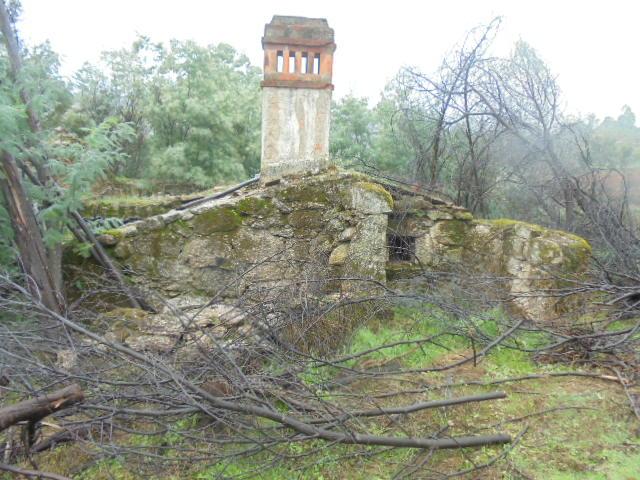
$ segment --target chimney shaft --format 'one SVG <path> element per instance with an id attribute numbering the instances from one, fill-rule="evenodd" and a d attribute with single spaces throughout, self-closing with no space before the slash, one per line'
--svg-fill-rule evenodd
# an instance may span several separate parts
<path id="1" fill-rule="evenodd" d="M 265 32 L 262 42 L 264 53 L 264 79 L 262 83 L 262 144 L 261 177 L 265 182 L 282 176 L 316 172 L 329 166 L 329 138 L 332 85 L 332 66 L 335 47 L 333 30 L 329 27 L 326 20 L 284 16 L 274 16 L 271 22 L 265 26 Z"/>

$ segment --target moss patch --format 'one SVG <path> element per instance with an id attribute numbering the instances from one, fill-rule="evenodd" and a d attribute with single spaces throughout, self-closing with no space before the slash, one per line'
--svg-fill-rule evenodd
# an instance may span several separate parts
<path id="1" fill-rule="evenodd" d="M 408 261 L 395 261 L 393 262 L 387 262 L 386 267 L 386 280 L 391 281 L 411 278 L 424 273 L 424 266 Z"/>
<path id="2" fill-rule="evenodd" d="M 110 235 L 114 237 L 114 238 L 118 240 L 122 239 L 125 235 L 123 230 L 119 228 L 114 228 L 116 229 L 110 229 L 104 230 L 99 234 L 102 235 Z"/>
<path id="3" fill-rule="evenodd" d="M 473 215 L 471 212 L 465 211 L 455 211 L 453 214 L 455 218 L 461 220 L 470 221 L 474 219 Z"/>
<path id="4" fill-rule="evenodd" d="M 193 220 L 193 225 L 195 232 L 201 235 L 206 235 L 214 233 L 235 231 L 242 223 L 241 215 L 233 208 L 229 207 L 214 208 L 196 216 Z"/>
<path id="5" fill-rule="evenodd" d="M 324 223 L 322 212 L 318 210 L 297 210 L 288 215 L 289 224 L 300 233 L 311 233 L 312 231 L 321 230 L 325 222 Z"/>
<path id="6" fill-rule="evenodd" d="M 579 272 L 584 271 L 589 263 L 592 251 L 591 247 L 585 239 L 581 242 L 574 242 L 565 246 L 564 251 L 566 268 L 573 272 Z"/>
<path id="7" fill-rule="evenodd" d="M 522 226 L 532 231 L 545 236 L 559 235 L 570 239 L 579 244 L 579 248 L 584 248 L 591 252 L 591 246 L 585 239 L 577 235 L 564 231 L 547 228 L 539 225 L 516 220 L 500 218 L 502 219 L 488 219 L 477 220 L 475 223 L 493 226 L 504 229 L 510 228 L 514 228 L 518 226 Z"/>
<path id="8" fill-rule="evenodd" d="M 523 227 L 532 232 L 532 241 L 539 241 L 540 255 L 542 261 L 549 261 L 558 256 L 561 251 L 565 258 L 563 264 L 563 268 L 568 272 L 579 272 L 584 270 L 588 264 L 592 251 L 591 245 L 582 237 L 563 231 L 545 228 L 539 225 L 508 219 L 496 219 L 494 220 L 483 220 L 475 221 L 474 224 L 479 225 L 484 225 L 495 228 L 503 234 L 506 248 L 510 242 L 510 237 L 517 227 Z M 565 238 L 565 242 L 558 241 Z"/>
<path id="9" fill-rule="evenodd" d="M 469 240 L 469 236 L 470 226 L 468 222 L 461 220 L 445 220 L 438 223 L 438 241 L 443 244 L 447 245 L 462 246 L 466 245 Z"/>
<path id="10" fill-rule="evenodd" d="M 284 189 L 278 193 L 278 197 L 286 202 L 307 203 L 313 203 L 328 204 L 330 201 L 327 191 L 327 186 L 322 184 L 306 184 L 303 183 L 291 186 Z"/>
<path id="11" fill-rule="evenodd" d="M 237 213 L 244 215 L 267 216 L 273 214 L 275 209 L 271 200 L 255 196 L 251 197 L 247 197 L 239 201 L 236 206 Z"/>

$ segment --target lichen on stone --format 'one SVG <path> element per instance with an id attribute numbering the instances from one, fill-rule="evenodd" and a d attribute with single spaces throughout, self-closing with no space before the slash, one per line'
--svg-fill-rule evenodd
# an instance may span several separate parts
<path id="1" fill-rule="evenodd" d="M 343 265 L 345 262 L 349 253 L 349 243 L 340 243 L 331 253 L 328 261 L 329 265 Z"/>
<path id="2" fill-rule="evenodd" d="M 278 192 L 277 193 L 277 197 L 287 203 L 311 203 L 326 204 L 331 203 L 325 187 L 320 184 L 316 184 L 306 185 L 302 183 L 287 187 Z"/>
<path id="3" fill-rule="evenodd" d="M 360 181 L 355 184 L 355 187 L 371 192 L 380 196 L 385 200 L 389 209 L 393 209 L 394 201 L 392 195 L 383 187 L 380 184 L 368 181 Z"/>
<path id="4" fill-rule="evenodd" d="M 302 209 L 294 211 L 288 215 L 288 223 L 300 234 L 308 234 L 313 231 L 317 231 L 322 229 L 325 223 L 322 212 L 318 210 L 305 210 Z"/>

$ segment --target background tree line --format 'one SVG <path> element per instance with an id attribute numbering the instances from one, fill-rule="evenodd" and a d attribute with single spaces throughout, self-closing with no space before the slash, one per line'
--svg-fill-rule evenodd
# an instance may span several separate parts
<path id="1" fill-rule="evenodd" d="M 168 46 L 151 42 L 148 38 L 140 37 L 130 48 L 103 53 L 101 66 L 86 64 L 75 75 L 70 86 L 73 101 L 62 120 L 64 127 L 81 139 L 86 130 L 110 118 L 131 126 L 135 134 L 121 146 L 127 155 L 126 161 L 115 164 L 110 173 L 135 178 L 148 178 L 198 188 L 206 188 L 222 182 L 236 180 L 257 173 L 259 166 L 260 111 L 259 106 L 259 90 L 260 70 L 249 63 L 248 59 L 226 44 L 201 46 L 189 41 L 172 40 Z"/>
<path id="2" fill-rule="evenodd" d="M 70 79 L 61 76 L 59 58 L 48 44 L 31 47 L 21 44 L 14 32 L 21 8 L 19 2 L 3 4 L 3 40 L 0 52 L 0 147 L 5 159 L 2 172 L 6 184 L 0 204 L 0 260 L 3 265 L 25 271 L 34 278 L 38 277 L 30 266 L 47 264 L 36 283 L 45 292 L 44 283 L 51 283 L 51 290 L 60 291 L 62 275 L 62 245 L 73 234 L 77 238 L 86 236 L 87 226 L 73 227 L 75 220 L 85 223 L 78 214 L 84 200 L 102 186 L 111 186 L 134 182 L 136 191 L 143 193 L 195 191 L 253 176 L 259 169 L 260 130 L 259 87 L 260 71 L 228 45 L 199 46 L 192 42 L 175 40 L 164 46 L 141 37 L 129 48 L 104 53 L 99 65 L 86 64 Z M 28 212 L 23 219 L 17 212 Z"/>

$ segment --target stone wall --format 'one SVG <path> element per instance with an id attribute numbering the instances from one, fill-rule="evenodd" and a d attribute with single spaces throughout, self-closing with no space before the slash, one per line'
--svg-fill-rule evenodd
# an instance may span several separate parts
<path id="1" fill-rule="evenodd" d="M 383 188 L 358 175 L 333 172 L 296 180 L 283 181 L 271 187 L 253 187 L 238 195 L 200 205 L 184 211 L 174 210 L 107 232 L 104 237 L 112 254 L 133 274 L 130 279 L 169 297 L 190 296 L 236 298 L 252 293 L 267 291 L 280 285 L 303 285 L 312 291 L 314 283 L 319 285 L 317 294 L 331 294 L 355 287 L 347 282 L 322 283 L 321 279 L 329 277 L 358 276 L 385 281 L 387 215 L 391 210 L 391 197 Z"/>
<path id="2" fill-rule="evenodd" d="M 109 232 L 103 236 L 110 251 L 130 273 L 131 281 L 162 293 L 165 298 L 198 297 L 204 300 L 216 296 L 220 301 L 250 298 L 263 302 L 273 298 L 293 304 L 315 298 L 355 296 L 378 285 L 430 271 L 456 271 L 468 274 L 492 275 L 503 279 L 503 293 L 513 297 L 513 305 L 533 320 L 548 321 L 569 307 L 562 298 L 530 293 L 562 287 L 567 277 L 585 270 L 590 254 L 589 245 L 580 237 L 512 220 L 477 220 L 466 210 L 442 199 L 381 182 L 357 173 L 339 172 L 334 169 L 318 175 L 286 178 L 271 186 L 253 186 L 233 196 L 213 201 L 185 210 L 172 210 Z M 406 260 L 395 259 L 389 240 L 393 235 L 408 239 L 413 252 Z"/>
<path id="3" fill-rule="evenodd" d="M 552 321 L 574 308 L 576 299 L 563 296 L 559 289 L 570 285 L 576 274 L 584 273 L 590 260 L 591 248 L 585 240 L 569 233 L 545 228 L 540 226 L 507 219 L 489 220 L 476 219 L 466 210 L 441 200 L 400 190 L 395 190 L 395 206 L 389 227 L 396 234 L 414 239 L 415 255 L 413 262 L 391 262 L 388 266 L 389 277 L 397 279 L 409 277 L 422 269 L 437 271 L 455 271 L 470 276 L 494 277 L 493 287 L 500 285 L 500 291 L 493 292 L 497 296 L 509 298 L 519 312 L 532 320 L 546 322 Z"/>

